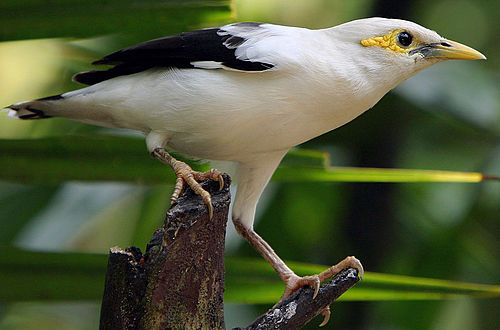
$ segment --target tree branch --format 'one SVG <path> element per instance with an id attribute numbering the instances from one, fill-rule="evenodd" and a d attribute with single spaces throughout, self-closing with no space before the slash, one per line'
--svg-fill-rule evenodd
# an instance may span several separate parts
<path id="1" fill-rule="evenodd" d="M 309 288 L 301 288 L 293 295 L 275 305 L 251 324 L 245 328 L 245 330 L 268 329 L 298 329 L 302 327 L 319 314 L 328 306 L 341 296 L 345 292 L 359 281 L 358 270 L 351 268 L 347 268 L 336 275 L 332 280 L 322 285 L 319 290 L 318 294 L 313 300 L 313 290 Z"/>
<path id="2" fill-rule="evenodd" d="M 225 235 L 230 199 L 229 187 L 231 181 L 228 175 L 224 175 L 225 186 L 220 192 L 217 182 L 209 180 L 201 184 L 211 195 L 214 208 L 214 217 L 209 220 L 207 208 L 199 197 L 187 188 L 174 206 L 168 210 L 164 227 L 157 230 L 147 247 L 144 256 L 138 248 L 132 247 L 124 251 L 116 247 L 111 249 L 108 264 L 103 301 L 101 309 L 100 329 L 137 329 L 200 328 L 223 329 L 224 255 Z"/>

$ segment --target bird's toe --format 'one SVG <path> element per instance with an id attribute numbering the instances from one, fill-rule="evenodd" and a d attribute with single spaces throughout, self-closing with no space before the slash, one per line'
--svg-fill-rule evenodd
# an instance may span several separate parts
<path id="1" fill-rule="evenodd" d="M 320 327 L 322 327 L 328 323 L 331 315 L 330 306 L 331 305 L 328 305 L 322 310 L 320 314 L 324 316 L 324 318 L 322 322 L 319 326 Z"/>
<path id="2" fill-rule="evenodd" d="M 353 256 L 348 256 L 337 264 L 332 266 L 323 272 L 319 274 L 320 281 L 322 282 L 329 278 L 330 278 L 337 274 L 344 269 L 349 267 L 358 270 L 358 275 L 360 279 L 363 279 L 364 273 L 363 267 L 361 263 L 358 259 Z"/>
<path id="3" fill-rule="evenodd" d="M 288 278 L 285 282 L 286 284 L 286 288 L 281 299 L 284 299 L 290 296 L 302 287 L 307 286 L 311 287 L 314 290 L 313 299 L 317 296 L 321 282 L 319 276 L 317 275 L 305 276 L 301 277 L 294 274 Z"/>
<path id="4" fill-rule="evenodd" d="M 210 193 L 203 188 L 199 182 L 210 179 L 219 182 L 220 188 L 224 186 L 224 181 L 222 177 L 222 172 L 216 169 L 212 169 L 206 172 L 200 172 L 192 170 L 190 166 L 183 162 L 177 161 L 174 168 L 177 177 L 176 184 L 172 198 L 172 202 L 176 202 L 186 183 L 194 192 L 201 197 L 208 209 L 210 219 L 213 218 L 214 209 L 213 207 Z"/>

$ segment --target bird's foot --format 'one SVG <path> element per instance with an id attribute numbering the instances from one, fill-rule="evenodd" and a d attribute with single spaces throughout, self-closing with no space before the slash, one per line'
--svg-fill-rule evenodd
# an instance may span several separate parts
<path id="1" fill-rule="evenodd" d="M 364 270 L 362 265 L 358 259 L 352 256 L 349 256 L 337 264 L 332 266 L 326 270 L 319 274 L 301 277 L 293 273 L 292 275 L 288 275 L 285 280 L 286 286 L 285 292 L 283 294 L 282 299 L 286 298 L 293 294 L 299 289 L 304 286 L 309 286 L 314 289 L 313 299 L 317 296 L 321 282 L 322 282 L 332 277 L 337 274 L 344 269 L 350 267 L 358 270 L 358 276 L 362 279 L 364 275 Z"/>
<path id="2" fill-rule="evenodd" d="M 208 209 L 210 220 L 213 216 L 213 206 L 211 200 L 211 195 L 203 188 L 199 182 L 209 179 L 219 182 L 219 189 L 222 189 L 224 185 L 224 180 L 221 172 L 216 169 L 210 169 L 209 171 L 203 172 L 195 171 L 187 164 L 174 158 L 162 148 L 157 148 L 152 153 L 154 157 L 167 164 L 172 167 L 176 175 L 176 181 L 173 193 L 171 197 L 171 203 L 175 204 L 177 201 L 184 188 L 184 184 L 189 185 L 194 192 L 201 197 Z"/>
<path id="3" fill-rule="evenodd" d="M 295 274 L 276 253 L 267 242 L 254 231 L 252 227 L 247 227 L 241 222 L 239 218 L 232 218 L 237 232 L 249 242 L 271 265 L 285 283 L 287 287 L 278 303 L 289 297 L 303 286 L 310 286 L 314 289 L 313 299 L 318 295 L 321 282 L 337 274 L 346 268 L 350 267 L 358 270 L 358 275 L 362 280 L 364 273 L 363 267 L 357 258 L 350 256 L 319 274 L 301 277 Z M 320 326 L 326 325 L 330 317 L 330 309 L 327 305 L 319 312 L 325 317 Z"/>
<path id="4" fill-rule="evenodd" d="M 171 199 L 172 204 L 176 203 L 184 188 L 185 183 L 189 185 L 193 191 L 202 198 L 209 211 L 209 218 L 212 219 L 213 215 L 213 206 L 211 200 L 211 195 L 203 188 L 199 182 L 209 179 L 219 182 L 219 189 L 222 189 L 224 185 L 222 174 L 218 169 L 210 169 L 209 171 L 203 172 L 194 171 L 190 166 L 185 163 L 177 160 L 173 167 L 177 177 L 175 187 Z"/>
<path id="5" fill-rule="evenodd" d="M 358 270 L 358 276 L 362 279 L 364 275 L 364 270 L 362 265 L 358 259 L 352 256 L 349 256 L 337 264 L 332 266 L 326 270 L 319 274 L 301 277 L 293 273 L 285 277 L 286 288 L 281 299 L 282 300 L 290 296 L 302 287 L 305 286 L 309 286 L 314 290 L 313 299 L 317 296 L 321 283 L 337 274 L 344 269 L 348 267 L 353 268 Z M 328 305 L 320 312 L 324 317 L 324 319 L 320 326 L 324 326 L 328 321 L 330 317 L 330 309 Z"/>

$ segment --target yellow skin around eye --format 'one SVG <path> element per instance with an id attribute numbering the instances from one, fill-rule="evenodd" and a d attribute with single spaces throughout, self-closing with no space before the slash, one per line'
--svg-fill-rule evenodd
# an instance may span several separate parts
<path id="1" fill-rule="evenodd" d="M 410 49 L 406 49 L 399 46 L 397 42 L 397 35 L 403 30 L 401 29 L 392 32 L 386 35 L 379 37 L 375 37 L 367 39 L 361 40 L 361 44 L 366 47 L 372 46 L 376 46 L 384 48 L 400 53 L 408 53 Z"/>

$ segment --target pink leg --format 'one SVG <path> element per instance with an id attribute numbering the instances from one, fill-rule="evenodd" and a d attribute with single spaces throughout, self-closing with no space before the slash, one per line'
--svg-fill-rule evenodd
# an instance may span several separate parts
<path id="1" fill-rule="evenodd" d="M 357 269 L 359 273 L 359 277 L 363 279 L 364 271 L 360 261 L 354 257 L 350 256 L 346 258 L 337 264 L 332 266 L 323 272 L 315 275 L 301 277 L 295 274 L 274 251 L 269 244 L 252 229 L 245 228 L 238 219 L 233 219 L 235 227 L 239 234 L 247 240 L 253 248 L 259 252 L 271 265 L 285 283 L 286 287 L 284 292 L 280 300 L 287 298 L 303 286 L 311 286 L 314 290 L 313 300 L 319 291 L 320 283 L 335 275 L 345 268 L 349 267 Z M 325 325 L 328 321 L 330 316 L 330 310 L 328 305 L 322 312 L 325 318 L 321 324 L 321 326 Z"/>

